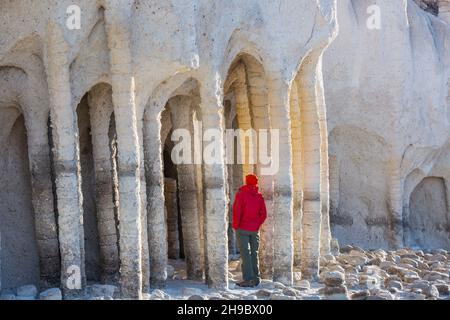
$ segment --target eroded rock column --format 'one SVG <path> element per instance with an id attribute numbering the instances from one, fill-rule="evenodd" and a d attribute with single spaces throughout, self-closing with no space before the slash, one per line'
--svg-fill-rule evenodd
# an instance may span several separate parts
<path id="1" fill-rule="evenodd" d="M 303 229 L 302 258 L 301 264 L 302 268 L 302 276 L 307 279 L 314 279 L 318 277 L 320 250 L 321 220 L 322 222 L 321 193 L 320 185 L 321 181 L 321 140 L 319 120 L 317 105 L 316 87 L 318 84 L 318 74 L 317 69 L 321 66 L 317 63 L 319 59 L 313 56 L 308 56 L 303 62 L 300 72 L 298 83 L 301 111 L 301 123 L 302 139 L 303 161 Z"/>
<path id="2" fill-rule="evenodd" d="M 327 119 L 322 70 L 322 59 L 319 59 L 317 71 L 318 72 L 316 86 L 318 118 L 320 131 L 320 137 L 321 141 L 320 146 L 320 159 L 321 163 L 320 176 L 321 209 L 322 218 L 321 221 L 320 246 L 320 255 L 328 255 L 331 251 L 331 238 L 330 215 L 330 185 L 329 180 L 330 176 L 329 171 L 328 135 Z"/>
<path id="3" fill-rule="evenodd" d="M 54 199 L 52 186 L 50 162 L 50 152 L 48 135 L 47 116 L 40 118 L 34 118 L 27 124 L 28 150 L 31 176 L 32 196 L 32 200 L 35 219 L 36 238 L 39 252 L 41 287 L 46 288 L 58 286 L 60 275 L 60 260 L 59 245 L 55 212 L 54 207 Z"/>
<path id="4" fill-rule="evenodd" d="M 149 252 L 148 229 L 147 202 L 147 193 L 145 171 L 145 163 L 143 139 L 143 121 L 138 121 L 138 133 L 140 144 L 140 187 L 141 209 L 141 249 L 142 255 L 141 259 L 142 263 L 142 282 L 143 292 L 149 292 L 150 288 L 150 263 Z"/>
<path id="5" fill-rule="evenodd" d="M 203 171 L 204 207 L 205 225 L 205 253 L 207 269 L 207 281 L 209 286 L 216 289 L 228 289 L 228 254 L 227 223 L 228 201 L 226 193 L 226 181 L 224 151 L 224 126 L 222 104 L 223 98 L 221 92 L 215 85 L 211 87 L 202 87 L 201 92 L 202 119 L 203 129 L 203 162 L 204 160 Z M 212 81 L 209 83 L 216 83 Z"/>
<path id="6" fill-rule="evenodd" d="M 118 238 L 116 225 L 115 206 L 113 192 L 114 188 L 112 172 L 113 170 L 112 166 L 109 134 L 110 120 L 113 110 L 112 93 L 109 87 L 101 87 L 92 89 L 89 95 L 89 101 L 91 120 L 91 130 L 93 157 L 94 161 L 97 216 L 99 242 L 101 266 L 101 279 L 103 283 L 114 283 L 118 280 L 119 272 L 119 263 Z"/>
<path id="7" fill-rule="evenodd" d="M 178 177 L 179 206 L 180 206 L 183 235 L 184 250 L 186 261 L 188 279 L 199 280 L 203 278 L 203 267 L 201 244 L 199 217 L 200 217 L 197 195 L 196 170 L 192 157 L 188 157 L 188 163 L 176 164 Z M 172 117 L 173 129 L 184 129 L 188 131 L 190 135 L 190 139 L 191 151 L 193 148 L 193 126 L 192 121 L 193 117 L 192 102 L 191 98 L 184 96 L 178 96 L 171 99 L 169 103 Z M 188 150 L 183 151 L 188 153 Z"/>
<path id="8" fill-rule="evenodd" d="M 302 152 L 301 148 L 302 142 L 300 109 L 297 85 L 295 81 L 292 85 L 290 100 L 291 133 L 292 149 L 292 156 L 293 194 L 293 227 L 294 249 L 294 265 L 299 266 L 301 259 L 302 237 L 302 202 L 303 198 L 302 183 Z"/>
<path id="9" fill-rule="evenodd" d="M 150 282 L 152 287 L 160 287 L 164 286 L 167 279 L 167 254 L 168 250 L 167 243 L 167 227 L 165 215 L 164 180 L 162 155 L 163 151 L 161 136 L 161 108 L 157 108 L 153 106 L 148 106 L 144 116 L 144 148 L 145 170 L 147 193 L 148 198 L 147 203 L 149 250 L 150 262 Z"/>
<path id="10" fill-rule="evenodd" d="M 269 109 L 271 126 L 272 130 L 278 130 L 279 134 L 279 154 L 272 153 L 272 157 L 279 157 L 279 170 L 273 175 L 274 181 L 273 205 L 274 217 L 274 237 L 273 280 L 280 282 L 286 285 L 292 285 L 293 281 L 293 200 L 292 160 L 291 137 L 291 120 L 289 114 L 290 109 L 289 92 L 289 85 L 280 79 L 272 78 L 268 84 Z"/>
<path id="11" fill-rule="evenodd" d="M 227 190 L 230 201 L 228 216 L 228 244 L 229 254 L 233 255 L 237 254 L 237 246 L 236 235 L 235 231 L 232 227 L 233 219 L 233 214 L 232 205 L 235 200 L 237 189 L 241 184 L 242 178 L 242 174 L 236 165 L 232 163 L 227 162 Z M 232 96 L 224 100 L 225 116 L 225 129 L 233 129 L 237 122 L 235 112 L 232 111 L 237 109 L 234 94 Z M 234 149 L 233 154 L 234 156 Z"/>
<path id="12" fill-rule="evenodd" d="M 61 287 L 66 298 L 77 296 L 81 293 L 83 263 L 81 238 L 82 218 L 83 213 L 80 199 L 81 195 L 77 155 L 77 125 L 75 111 L 72 107 L 68 55 L 68 46 L 63 37 L 62 30 L 53 24 L 47 28 L 48 44 L 46 55 L 46 68 L 49 93 L 52 130 L 54 149 L 53 158 L 57 199 L 59 237 L 61 260 Z"/>
<path id="13" fill-rule="evenodd" d="M 131 37 L 129 26 L 131 8 L 119 4 L 113 0 L 105 0 L 106 8 L 105 15 L 108 45 L 110 52 L 111 78 L 116 129 L 117 134 L 118 158 L 119 200 L 119 216 L 120 278 L 121 292 L 123 298 L 141 299 L 142 295 L 141 219 L 140 178 L 140 157 L 136 118 L 134 78 L 131 65 L 132 61 L 130 46 L 129 42 Z"/>
<path id="14" fill-rule="evenodd" d="M 178 212 L 177 189 L 177 184 L 175 179 L 165 178 L 164 181 L 164 194 L 165 198 L 166 218 L 167 222 L 168 244 L 168 257 L 171 259 L 178 259 L 180 256 L 179 235 L 178 222 Z"/>

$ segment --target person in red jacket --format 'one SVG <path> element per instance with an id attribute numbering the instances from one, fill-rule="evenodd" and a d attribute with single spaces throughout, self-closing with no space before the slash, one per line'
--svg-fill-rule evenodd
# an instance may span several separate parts
<path id="1" fill-rule="evenodd" d="M 260 281 L 259 262 L 258 252 L 259 248 L 259 229 L 266 219 L 267 213 L 264 199 L 262 195 L 258 190 L 258 177 L 252 174 L 246 175 L 246 185 L 242 186 L 236 196 L 233 208 L 233 227 L 236 231 L 238 243 L 240 251 L 242 263 L 241 267 L 243 275 L 243 281 L 237 284 L 242 287 L 253 287 L 259 285 Z"/>

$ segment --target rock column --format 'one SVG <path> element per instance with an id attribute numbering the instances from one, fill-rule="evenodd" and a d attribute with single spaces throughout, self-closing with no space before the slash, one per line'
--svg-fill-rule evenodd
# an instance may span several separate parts
<path id="1" fill-rule="evenodd" d="M 227 223 L 228 201 L 226 193 L 226 181 L 224 151 L 224 136 L 223 131 L 224 125 L 222 105 L 223 97 L 216 85 L 209 87 L 206 86 L 201 88 L 201 97 L 203 129 L 203 139 L 208 141 L 204 141 L 203 146 L 204 161 L 203 170 L 204 207 L 205 225 L 205 256 L 207 260 L 207 273 L 208 277 L 207 281 L 209 286 L 216 289 L 228 289 L 228 254 L 227 231 Z M 215 81 L 211 81 L 208 83 L 215 83 Z"/>
<path id="2" fill-rule="evenodd" d="M 40 269 L 41 287 L 46 288 L 58 286 L 60 274 L 60 258 L 56 219 L 54 207 L 54 199 L 52 186 L 50 162 L 50 152 L 48 135 L 47 116 L 39 118 L 33 118 L 27 126 L 28 130 L 28 149 L 31 177 L 32 195 L 32 199 L 35 221 L 36 236 L 39 253 Z"/>
<path id="3" fill-rule="evenodd" d="M 300 109 L 297 86 L 295 80 L 292 86 L 290 100 L 291 131 L 292 151 L 292 158 L 293 156 L 292 164 L 293 186 L 294 190 L 293 195 L 293 212 L 294 218 L 293 217 L 294 258 L 294 265 L 299 266 L 301 259 L 302 235 L 302 201 L 303 197 L 302 186 L 302 153 L 301 146 L 302 144 Z"/>
<path id="4" fill-rule="evenodd" d="M 329 180 L 330 176 L 329 171 L 328 134 L 326 111 L 326 106 L 324 92 L 322 69 L 322 58 L 319 58 L 317 69 L 316 92 L 317 98 L 317 109 L 320 132 L 320 182 L 321 204 L 321 215 L 322 217 L 321 222 L 320 245 L 320 255 L 328 255 L 331 251 L 331 243 L 330 210 L 330 185 Z"/>
<path id="5" fill-rule="evenodd" d="M 106 8 L 105 15 L 108 45 L 110 52 L 111 78 L 118 150 L 119 207 L 119 240 L 121 266 L 120 267 L 120 279 L 122 298 L 140 299 L 142 295 L 142 256 L 141 249 L 142 245 L 141 232 L 140 165 L 140 155 L 136 116 L 134 78 L 132 71 L 132 59 L 129 41 L 131 37 L 129 25 L 131 13 L 131 8 L 126 8 L 113 0 L 106 0 Z"/>
<path id="6" fill-rule="evenodd" d="M 192 156 L 187 158 L 191 158 L 189 163 L 176 164 L 178 177 L 179 206 L 180 206 L 183 235 L 184 250 L 187 267 L 187 273 L 188 279 L 199 280 L 203 279 L 203 267 L 201 247 L 200 226 L 199 221 L 200 215 L 197 196 L 196 169 Z M 193 117 L 192 108 L 192 101 L 189 97 L 183 96 L 178 96 L 171 99 L 169 103 L 172 117 L 173 129 L 185 129 L 189 131 L 190 137 L 191 150 L 193 150 L 193 126 L 192 121 Z"/>
<path id="7" fill-rule="evenodd" d="M 149 250 L 148 227 L 147 204 L 147 194 L 145 170 L 145 164 L 143 130 L 143 120 L 138 122 L 138 130 L 140 157 L 140 188 L 141 210 L 141 246 L 142 278 L 142 286 L 143 292 L 149 292 L 150 288 L 150 265 Z"/>
<path id="8" fill-rule="evenodd" d="M 321 191 L 320 187 L 321 181 L 321 139 L 319 119 L 317 104 L 316 87 L 318 83 L 318 74 L 317 69 L 319 68 L 318 59 L 313 56 L 305 58 L 301 67 L 298 82 L 298 86 L 300 101 L 301 113 L 303 163 L 303 220 L 302 267 L 302 276 L 307 279 L 316 279 L 318 276 L 320 249 L 321 221 L 322 221 L 321 210 Z"/>
<path id="9" fill-rule="evenodd" d="M 179 235 L 178 220 L 178 212 L 177 189 L 177 184 L 175 179 L 165 178 L 164 183 L 165 206 L 166 208 L 167 230 L 168 236 L 168 255 L 170 259 L 178 259 L 180 256 Z"/>
<path id="10" fill-rule="evenodd" d="M 157 107 L 150 105 L 147 109 L 144 116 L 144 149 L 145 169 L 147 193 L 148 198 L 147 203 L 149 249 L 150 263 L 150 281 L 152 287 L 163 287 L 167 279 L 167 256 L 168 252 L 167 243 L 167 225 L 165 215 L 164 180 L 162 155 L 163 151 L 161 137 L 161 111 L 162 107 Z"/>
<path id="11" fill-rule="evenodd" d="M 84 265 L 82 250 L 82 218 L 83 214 L 81 202 L 80 177 L 78 168 L 79 164 L 77 158 L 77 140 L 78 134 L 75 110 L 72 108 L 68 54 L 69 48 L 64 39 L 62 31 L 58 26 L 50 25 L 48 29 L 48 45 L 46 53 L 46 66 L 50 103 L 50 109 L 54 150 L 53 158 L 57 199 L 59 237 L 61 260 L 61 287 L 66 298 L 77 296 L 81 293 Z"/>
<path id="12" fill-rule="evenodd" d="M 89 95 L 89 101 L 91 120 L 91 130 L 95 176 L 97 217 L 101 267 L 102 273 L 101 275 L 103 283 L 113 283 L 118 280 L 119 270 L 119 262 L 118 239 L 116 226 L 115 207 L 113 192 L 114 188 L 112 172 L 113 170 L 112 166 L 109 133 L 110 120 L 113 109 L 112 98 L 112 93 L 109 87 L 103 86 L 98 88 L 94 88 Z"/>
<path id="13" fill-rule="evenodd" d="M 273 175 L 274 181 L 273 205 L 274 219 L 274 238 L 273 279 L 286 285 L 292 285 L 293 281 L 293 201 L 292 159 L 291 138 L 291 120 L 289 114 L 290 107 L 289 94 L 289 85 L 281 79 L 273 78 L 269 81 L 268 91 L 269 103 L 270 107 L 269 111 L 270 115 L 271 128 L 279 131 L 279 154 L 274 154 L 273 149 L 271 156 L 279 158 L 279 170 Z"/>

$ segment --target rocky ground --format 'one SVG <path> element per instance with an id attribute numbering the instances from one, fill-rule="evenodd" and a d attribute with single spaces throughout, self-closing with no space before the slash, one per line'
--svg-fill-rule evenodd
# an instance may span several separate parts
<path id="1" fill-rule="evenodd" d="M 450 300 L 450 283 L 449 279 L 450 271 L 450 253 L 445 250 L 436 250 L 428 251 L 405 249 L 390 251 L 379 250 L 371 251 L 365 251 L 360 248 L 352 246 L 346 246 L 341 249 L 339 254 L 323 256 L 321 260 L 321 271 L 319 281 L 311 282 L 302 279 L 299 271 L 294 272 L 295 282 L 292 287 L 268 280 L 263 280 L 261 284 L 255 288 L 244 289 L 237 287 L 236 283 L 240 280 L 240 263 L 237 256 L 231 256 L 229 265 L 230 287 L 228 291 L 216 291 L 209 289 L 201 282 L 186 280 L 184 261 L 170 261 L 169 278 L 166 289 L 160 290 L 154 290 L 150 293 L 144 295 L 144 299 L 153 300 L 183 299 L 196 300 L 320 300 L 324 299 L 353 300 Z M 0 299 L 7 300 L 61 300 L 61 291 L 55 288 L 39 293 L 35 286 L 29 285 L 7 292 L 3 292 Z M 95 300 L 110 300 L 118 297 L 118 288 L 111 285 L 92 284 L 87 287 L 84 299 Z"/>

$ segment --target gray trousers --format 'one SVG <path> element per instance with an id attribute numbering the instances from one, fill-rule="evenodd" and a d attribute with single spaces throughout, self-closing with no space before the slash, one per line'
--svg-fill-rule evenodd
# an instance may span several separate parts
<path id="1" fill-rule="evenodd" d="M 242 262 L 241 267 L 242 272 L 244 281 L 247 281 L 260 279 L 259 262 L 259 232 L 252 232 L 238 229 L 236 233 Z"/>

